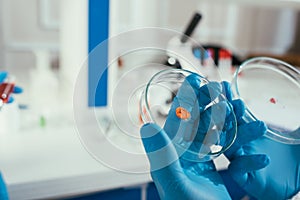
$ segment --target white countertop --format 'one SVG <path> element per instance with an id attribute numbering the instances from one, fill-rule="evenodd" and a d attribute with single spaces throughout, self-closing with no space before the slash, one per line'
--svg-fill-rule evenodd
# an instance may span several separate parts
<path id="1" fill-rule="evenodd" d="M 1 135 L 0 146 L 0 164 L 2 173 L 8 187 L 9 194 L 12 199 L 21 199 L 52 198 L 79 194 L 135 185 L 152 181 L 148 173 L 135 174 L 122 172 L 114 170 L 102 164 L 94 159 L 85 149 L 81 143 L 74 126 L 67 127 L 47 128 L 39 128 L 35 130 L 23 131 L 10 135 Z M 135 163 L 131 163 L 132 169 L 128 171 L 140 168 L 147 169 L 148 164 L 145 158 L 145 162 Z M 120 169 L 126 170 L 121 165 Z M 118 155 L 110 155 L 116 157 Z"/>
<path id="2" fill-rule="evenodd" d="M 44 199 L 65 197 L 123 187 L 129 187 L 144 184 L 151 181 L 149 170 L 149 164 L 145 154 L 143 152 L 142 144 L 136 141 L 127 141 L 127 136 L 117 133 L 113 127 L 110 134 L 107 138 L 92 141 L 99 145 L 98 153 L 103 160 L 99 161 L 95 158 L 96 152 L 90 153 L 82 141 L 74 124 L 69 122 L 64 126 L 58 124 L 54 128 L 53 123 L 45 127 L 27 128 L 22 129 L 14 133 L 0 133 L 0 169 L 7 185 L 9 193 L 11 199 Z M 217 160 L 217 167 L 222 168 L 228 164 L 226 160 L 222 157 Z M 95 133 L 95 128 L 86 123 L 85 134 Z M 136 152 L 138 156 L 134 156 Z"/>

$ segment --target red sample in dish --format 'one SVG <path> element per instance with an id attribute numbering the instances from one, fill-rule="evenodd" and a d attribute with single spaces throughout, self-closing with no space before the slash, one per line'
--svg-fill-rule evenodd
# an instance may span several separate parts
<path id="1" fill-rule="evenodd" d="M 271 97 L 269 101 L 274 104 L 276 104 L 276 99 L 272 97 L 272 99 Z"/>

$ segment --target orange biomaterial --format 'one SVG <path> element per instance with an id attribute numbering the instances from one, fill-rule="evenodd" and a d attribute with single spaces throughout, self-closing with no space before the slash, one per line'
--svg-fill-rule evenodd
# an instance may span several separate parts
<path id="1" fill-rule="evenodd" d="M 189 114 L 191 113 L 184 108 L 182 107 L 177 107 L 176 110 L 176 116 L 181 119 L 185 120 L 189 119 L 191 115 Z"/>

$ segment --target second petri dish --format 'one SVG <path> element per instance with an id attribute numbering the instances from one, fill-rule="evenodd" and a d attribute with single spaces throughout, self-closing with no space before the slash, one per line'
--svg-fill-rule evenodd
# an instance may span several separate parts
<path id="1" fill-rule="evenodd" d="M 183 159 L 195 162 L 201 162 L 210 160 L 220 155 L 230 147 L 236 138 L 236 119 L 231 105 L 226 99 L 225 95 L 223 95 L 221 90 L 213 87 L 218 84 L 210 82 L 201 76 L 193 72 L 187 70 L 177 69 L 169 69 L 161 71 L 154 75 L 148 83 L 141 96 L 140 103 L 140 112 L 143 123 L 148 123 L 153 122 L 165 129 L 172 141 L 178 153 Z M 192 76 L 200 81 L 200 87 L 195 90 L 194 86 L 188 84 L 187 79 Z M 199 92 L 197 91 L 207 91 L 205 92 Z M 203 104 L 204 100 L 207 103 Z"/>
<path id="2" fill-rule="evenodd" d="M 256 57 L 245 62 L 236 70 L 233 82 L 233 89 L 236 97 L 241 99 L 245 102 L 247 109 L 245 118 L 247 121 L 260 120 L 264 121 L 268 125 L 268 130 L 266 136 L 281 143 L 294 144 L 300 144 L 300 73 L 298 69 L 280 60 L 267 57 Z"/>

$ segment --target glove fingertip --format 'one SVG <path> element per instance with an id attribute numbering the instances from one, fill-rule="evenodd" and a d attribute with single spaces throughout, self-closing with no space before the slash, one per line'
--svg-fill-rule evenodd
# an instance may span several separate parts
<path id="1" fill-rule="evenodd" d="M 14 98 L 10 96 L 8 102 L 6 103 L 12 103 L 14 100 Z"/>
<path id="2" fill-rule="evenodd" d="M 23 89 L 21 87 L 15 86 L 13 92 L 14 93 L 19 94 L 17 93 L 22 93 L 23 91 Z"/>
<path id="3" fill-rule="evenodd" d="M 199 75 L 198 75 L 194 73 L 192 74 L 187 77 L 186 76 L 186 81 L 194 88 L 198 89 L 200 86 L 201 81 Z"/>
<path id="4" fill-rule="evenodd" d="M 222 93 L 222 87 L 220 83 L 218 82 L 210 82 L 208 85 L 209 94 L 211 98 L 212 101 L 214 99 Z"/>
<path id="5" fill-rule="evenodd" d="M 231 90 L 231 86 L 229 82 L 225 81 L 222 81 L 221 84 L 222 84 L 223 92 L 225 95 L 228 101 L 231 102 L 233 99 L 233 94 Z"/>
<path id="6" fill-rule="evenodd" d="M 0 74 L 0 82 L 1 82 L 7 77 L 8 73 L 5 71 L 1 71 Z"/>
<path id="7" fill-rule="evenodd" d="M 245 155 L 238 157 L 231 161 L 229 168 L 232 173 L 236 173 L 243 174 L 258 170 L 259 170 L 266 167 L 270 163 L 270 159 L 267 155 L 263 154 L 256 154 L 254 155 Z"/>
<path id="8" fill-rule="evenodd" d="M 239 121 L 243 116 L 245 113 L 246 107 L 244 103 L 241 99 L 237 99 L 235 100 L 234 100 L 231 102 L 236 116 Z"/>
<path id="9" fill-rule="evenodd" d="M 209 82 L 209 83 L 199 88 L 199 94 L 198 98 L 199 104 L 200 107 L 204 107 L 220 95 L 222 91 L 222 87 L 221 87 L 220 83 L 216 82 Z"/>
<path id="10" fill-rule="evenodd" d="M 267 131 L 268 127 L 267 126 L 263 121 L 258 120 L 252 123 L 254 124 L 252 125 L 255 130 L 254 133 L 256 134 L 257 138 L 264 135 Z"/>
<path id="11" fill-rule="evenodd" d="M 222 87 L 220 83 L 218 82 L 212 81 L 214 82 L 210 82 L 208 86 L 209 86 L 209 89 L 218 91 L 219 94 L 222 90 Z"/>
<path id="12" fill-rule="evenodd" d="M 262 154 L 257 156 L 258 160 L 258 162 L 260 165 L 261 169 L 264 168 L 270 164 L 270 160 L 269 156 L 265 155 L 266 154 Z"/>
<path id="13" fill-rule="evenodd" d="M 248 155 L 240 156 L 231 161 L 229 165 L 228 170 L 233 179 L 240 185 L 244 188 L 245 184 L 251 182 L 251 178 L 249 177 L 249 173 L 265 168 L 270 163 L 270 159 L 267 155 L 261 154 L 258 154 L 254 155 Z"/>
<path id="14" fill-rule="evenodd" d="M 239 126 L 236 143 L 236 146 L 240 146 L 239 147 L 250 142 L 251 141 L 255 140 L 264 135 L 267 131 L 267 127 L 265 123 L 257 120 L 258 121 L 255 121 L 243 124 Z"/>

